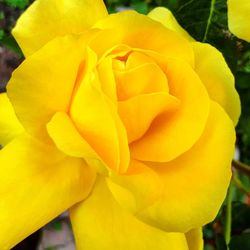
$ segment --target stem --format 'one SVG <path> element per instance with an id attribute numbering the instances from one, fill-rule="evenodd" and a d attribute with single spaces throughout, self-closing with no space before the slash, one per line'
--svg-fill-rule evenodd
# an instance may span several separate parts
<path id="1" fill-rule="evenodd" d="M 207 23 L 205 32 L 202 42 L 205 42 L 207 40 L 207 36 L 211 23 L 214 10 L 215 0 L 211 0 L 210 11 Z"/>
<path id="2" fill-rule="evenodd" d="M 224 235 L 227 247 L 228 250 L 229 250 L 229 245 L 231 238 L 231 234 L 232 216 L 232 198 L 233 194 L 232 185 L 230 184 L 228 191 L 226 205 L 226 216 L 225 227 L 225 231 Z"/>
<path id="3" fill-rule="evenodd" d="M 232 164 L 234 168 L 242 172 L 243 172 L 249 176 L 250 176 L 250 166 L 247 165 L 239 161 L 235 160 L 233 160 Z"/>

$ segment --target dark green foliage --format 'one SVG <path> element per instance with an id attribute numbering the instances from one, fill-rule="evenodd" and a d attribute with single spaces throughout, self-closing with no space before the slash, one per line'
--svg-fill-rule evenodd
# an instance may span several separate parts
<path id="1" fill-rule="evenodd" d="M 243 233 L 245 231 L 250 229 L 250 208 L 248 205 L 241 203 L 235 202 L 237 203 L 233 203 L 232 223 L 232 233 L 236 235 L 239 234 Z"/>
<path id="2" fill-rule="evenodd" d="M 5 3 L 11 7 L 22 9 L 23 9 L 29 4 L 29 0 L 4 0 Z"/>
<path id="3" fill-rule="evenodd" d="M 232 250 L 249 250 L 250 248 L 250 233 L 245 233 L 241 235 L 233 236 L 229 245 L 229 249 Z"/>
<path id="4" fill-rule="evenodd" d="M 217 234 L 215 238 L 216 245 L 216 249 L 219 250 L 227 250 L 227 248 L 225 240 L 223 235 L 221 234 Z"/>

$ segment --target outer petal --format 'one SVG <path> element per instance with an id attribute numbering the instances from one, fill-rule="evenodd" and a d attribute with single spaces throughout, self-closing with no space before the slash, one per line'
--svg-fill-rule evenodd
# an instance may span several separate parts
<path id="1" fill-rule="evenodd" d="M 164 250 L 168 249 L 175 250 L 188 250 L 187 242 L 184 235 L 179 233 L 166 233 L 151 227 L 137 220 L 131 215 L 127 213 L 116 203 L 107 187 L 105 180 L 100 178 L 97 182 L 94 190 L 90 197 L 86 201 L 79 204 L 71 209 L 71 219 L 78 250 L 86 249 L 91 250 L 107 250 L 111 249 L 122 250 L 153 250 L 151 249 Z"/>
<path id="2" fill-rule="evenodd" d="M 23 130 L 22 126 L 18 120 L 17 119 L 12 106 L 6 94 L 7 93 L 1 93 L 0 96 L 0 145 L 4 146 L 5 145 L 14 138 L 18 135 L 23 132 Z"/>
<path id="3" fill-rule="evenodd" d="M 166 8 L 162 7 L 156 7 L 158 8 L 154 8 L 148 15 L 152 19 L 161 23 L 166 27 L 171 30 L 174 31 L 180 35 L 184 38 L 190 41 L 194 41 L 194 40 L 179 24 L 171 12 L 171 11 Z"/>
<path id="4" fill-rule="evenodd" d="M 231 162 L 234 152 L 235 133 L 233 123 L 218 104 L 212 102 L 211 110 L 205 131 L 201 138 L 192 149 L 175 160 L 168 163 L 158 164 L 150 164 L 153 168 L 160 176 L 165 186 L 162 198 L 152 206 L 140 213 L 139 216 L 148 222 L 161 228 L 168 231 L 178 231 L 186 232 L 193 228 L 199 227 L 213 220 L 217 213 L 226 195 L 227 188 L 229 184 L 231 175 Z"/>
<path id="5" fill-rule="evenodd" d="M 230 31 L 238 37 L 247 41 L 250 42 L 250 25 L 249 18 L 250 8 L 250 4 L 249 0 L 240 0 L 242 1 L 234 0 L 228 0 L 228 23 Z"/>
<path id="6" fill-rule="evenodd" d="M 84 54 L 76 38 L 69 36 L 58 38 L 49 43 L 36 53 L 26 59 L 18 68 L 14 73 L 7 87 L 8 95 L 14 107 L 17 116 L 28 133 L 44 139 L 49 139 L 47 134 L 46 127 L 47 122 L 49 122 L 55 112 L 60 111 L 68 111 L 78 71 L 79 66 Z"/>
<path id="7" fill-rule="evenodd" d="M 225 110 L 233 121 L 236 126 L 240 115 L 240 101 L 239 96 L 235 88 L 234 83 L 234 77 L 226 63 L 223 56 L 217 49 L 210 45 L 205 43 L 193 42 L 192 45 L 194 49 L 195 55 L 195 71 L 197 72 L 208 91 L 210 98 L 220 104 Z"/>
<path id="8" fill-rule="evenodd" d="M 187 243 L 188 241 L 189 250 L 203 250 L 203 245 L 204 245 L 203 241 L 203 237 L 202 228 L 196 228 L 198 229 L 193 229 L 188 232 L 184 235 L 186 235 Z"/>
<path id="9" fill-rule="evenodd" d="M 47 125 L 48 132 L 50 136 L 53 140 L 56 145 L 61 151 L 70 156 L 75 157 L 84 158 L 88 165 L 94 167 L 101 172 L 106 172 L 105 165 L 103 161 L 89 144 L 88 144 L 77 130 L 74 124 L 70 118 L 66 113 L 61 112 L 57 112 L 50 121 Z"/>
<path id="10" fill-rule="evenodd" d="M 102 55 L 116 44 L 125 44 L 133 48 L 137 48 L 147 50 L 152 50 L 160 53 L 162 56 L 176 58 L 183 60 L 193 65 L 193 52 L 188 42 L 176 33 L 168 29 L 159 23 L 146 16 L 133 11 L 126 11 L 110 15 L 96 23 L 95 27 L 105 31 L 99 33 L 91 43 L 91 47 L 98 55 Z"/>
<path id="11" fill-rule="evenodd" d="M 78 34 L 90 27 L 98 20 L 106 16 L 107 15 L 107 11 L 102 0 L 36 0 L 23 14 L 18 21 L 16 26 L 13 31 L 14 36 L 18 42 L 26 56 L 30 55 L 40 48 L 49 41 L 58 36 L 61 36 L 67 34 Z"/>
<path id="12" fill-rule="evenodd" d="M 68 157 L 58 151 L 53 147 L 46 146 L 35 140 L 27 136 L 21 136 L 10 143 L 0 151 L 0 204 L 0 249 L 9 249 L 29 235 L 77 202 L 84 199 L 89 193 L 95 179 L 95 174 L 82 160 L 75 158 Z"/>

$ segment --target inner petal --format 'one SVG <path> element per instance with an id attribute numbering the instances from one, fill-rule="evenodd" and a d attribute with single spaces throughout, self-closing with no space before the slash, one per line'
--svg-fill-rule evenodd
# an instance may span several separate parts
<path id="1" fill-rule="evenodd" d="M 131 98 L 127 100 L 118 102 L 118 111 L 121 118 L 126 128 L 129 143 L 133 142 L 143 136 L 150 126 L 152 122 L 158 115 L 163 113 L 168 114 L 174 111 L 179 106 L 180 102 L 178 99 L 172 96 L 165 92 L 159 92 L 155 93 L 140 95 Z"/>
<path id="2" fill-rule="evenodd" d="M 133 68 L 122 70 L 114 70 L 114 72 L 117 88 L 117 94 L 118 100 L 125 100 L 134 96 L 141 94 L 156 92 L 168 92 L 168 82 L 167 78 L 161 69 L 157 64 L 153 63 L 145 63 Z M 117 59 L 114 59 L 114 61 L 117 65 Z"/>
<path id="3" fill-rule="evenodd" d="M 132 52 L 131 53 L 128 58 L 126 62 L 126 68 L 129 69 L 134 68 L 139 65 L 147 63 L 155 63 L 155 60 L 149 56 L 144 53 L 144 51 L 141 52 L 136 50 Z"/>
<path id="4" fill-rule="evenodd" d="M 178 98 L 181 102 L 181 104 L 177 111 L 170 116 L 163 113 L 154 120 L 147 132 L 144 136 L 130 145 L 131 156 L 135 159 L 145 161 L 166 162 L 170 161 L 182 154 L 192 147 L 200 137 L 205 127 L 210 107 L 209 96 L 203 84 L 197 75 L 187 63 L 174 59 L 168 59 L 168 62 L 166 59 L 165 71 L 169 81 L 169 93 Z"/>

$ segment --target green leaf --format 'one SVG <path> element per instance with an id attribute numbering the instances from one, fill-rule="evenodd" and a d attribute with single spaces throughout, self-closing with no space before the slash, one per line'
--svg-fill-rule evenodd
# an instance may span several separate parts
<path id="1" fill-rule="evenodd" d="M 0 29 L 0 40 L 2 40 L 5 34 L 4 30 Z"/>
<path id="2" fill-rule="evenodd" d="M 0 20 L 2 20 L 6 17 L 5 16 L 3 11 L 0 11 Z"/>
<path id="3" fill-rule="evenodd" d="M 22 9 L 23 9 L 29 4 L 29 0 L 5 0 L 6 4 L 10 6 L 11 7 Z"/>
<path id="4" fill-rule="evenodd" d="M 63 229 L 63 225 L 61 221 L 54 221 L 53 223 L 52 221 L 52 226 L 54 230 L 59 231 L 61 231 Z"/>
<path id="5" fill-rule="evenodd" d="M 193 37 L 198 41 L 207 42 L 213 45 L 223 53 L 225 58 L 231 69 L 235 72 L 237 67 L 237 56 L 238 54 L 237 39 L 229 32 L 227 22 L 227 0 L 209 0 L 211 1 L 191 0 L 188 1 L 184 0 L 179 0 L 179 6 L 174 13 L 176 17 L 179 22 L 189 33 Z"/>
<path id="6" fill-rule="evenodd" d="M 147 3 L 143 2 L 133 2 L 135 3 L 131 3 L 133 4 L 130 6 L 138 12 L 142 14 L 147 14 L 149 12 L 149 8 Z"/>
<path id="7" fill-rule="evenodd" d="M 176 12 L 176 16 L 179 21 L 184 28 L 197 40 L 202 41 L 207 41 L 211 32 L 215 29 L 219 29 L 223 28 L 227 31 L 227 7 L 226 0 L 212 0 L 208 1 L 194 0 L 185 1 L 187 0 L 180 0 L 179 7 Z"/>
<path id="8" fill-rule="evenodd" d="M 44 250 L 56 250 L 57 248 L 53 246 L 49 247 L 45 247 Z"/>
<path id="9" fill-rule="evenodd" d="M 175 0 L 155 0 L 156 4 L 159 6 L 164 6 L 168 8 L 173 11 L 174 10 L 178 7 L 179 1 Z"/>
<path id="10" fill-rule="evenodd" d="M 9 35 L 11 36 L 4 35 L 4 36 L 0 41 L 0 47 L 1 45 L 6 47 L 11 50 L 15 53 L 20 57 L 23 57 L 22 51 L 21 50 L 17 43 L 13 37 L 13 36 Z"/>

